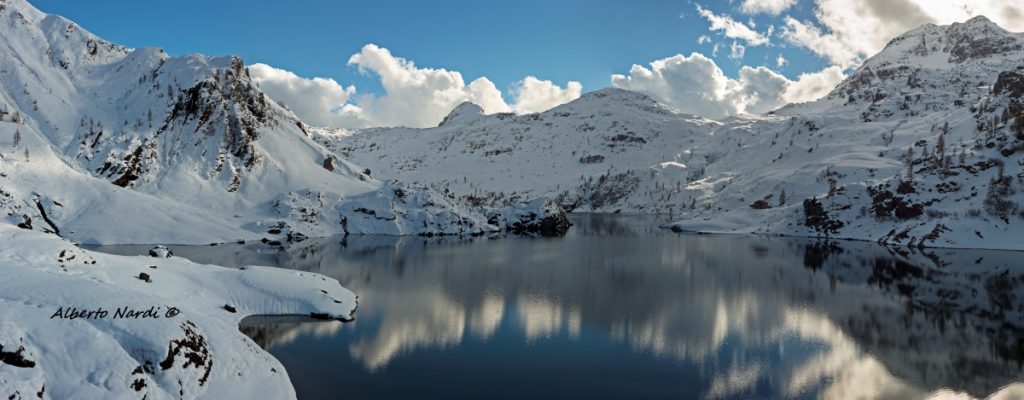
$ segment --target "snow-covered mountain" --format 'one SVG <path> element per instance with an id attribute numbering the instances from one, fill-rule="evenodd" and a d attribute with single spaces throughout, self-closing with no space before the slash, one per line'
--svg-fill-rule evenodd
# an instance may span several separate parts
<path id="1" fill-rule="evenodd" d="M 94 243 L 204 243 L 241 239 L 278 238 L 346 233 L 419 234 L 475 234 L 497 230 L 484 212 L 422 187 L 377 181 L 367 172 L 312 141 L 305 124 L 254 85 L 242 60 L 236 57 L 172 56 L 157 48 L 130 49 L 102 40 L 63 17 L 42 13 L 23 0 L 0 0 L 0 161 L 0 207 L 7 221 L 27 228 L 54 232 L 73 240 Z"/>
<path id="2" fill-rule="evenodd" d="M 982 16 L 947 26 L 926 25 L 897 37 L 822 100 L 789 106 L 761 116 L 740 115 L 719 122 L 679 114 L 640 94 L 610 89 L 587 94 L 575 101 L 543 113 L 521 116 L 480 114 L 477 108 L 461 105 L 436 129 L 374 129 L 350 132 L 314 128 L 318 140 L 383 177 L 399 177 L 424 182 L 492 204 L 544 195 L 580 211 L 670 213 L 677 217 L 676 229 L 709 232 L 765 233 L 874 240 L 899 245 L 1024 249 L 1020 187 L 1024 182 L 1024 35 L 1004 30 Z"/>
<path id="3" fill-rule="evenodd" d="M 383 177 L 401 177 L 410 181 L 425 182 L 482 203 L 492 205 L 544 196 L 560 200 L 566 208 L 592 209 L 596 211 L 655 211 L 656 202 L 646 200 L 635 204 L 628 199 L 636 195 L 639 177 L 629 176 L 614 185 L 602 177 L 620 174 L 660 174 L 684 179 L 694 172 L 678 162 L 681 149 L 706 143 L 708 133 L 722 125 L 715 121 L 679 114 L 642 94 L 618 89 L 604 89 L 585 94 L 579 99 L 542 113 L 518 116 L 511 114 L 484 115 L 479 107 L 466 103 L 455 108 L 437 128 L 423 129 L 401 128 L 368 129 L 354 132 L 317 128 L 312 130 L 319 140 L 342 156 L 358 160 Z"/>

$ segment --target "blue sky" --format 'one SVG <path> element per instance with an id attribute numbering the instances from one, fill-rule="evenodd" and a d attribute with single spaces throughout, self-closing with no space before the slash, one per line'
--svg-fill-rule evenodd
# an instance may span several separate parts
<path id="1" fill-rule="evenodd" d="M 34 5 L 46 12 L 64 15 L 107 40 L 133 47 L 161 46 L 174 55 L 196 52 L 211 55 L 236 54 L 250 63 L 261 62 L 292 71 L 301 76 L 330 77 L 345 85 L 354 84 L 365 91 L 378 86 L 375 79 L 360 75 L 355 67 L 346 66 L 347 59 L 365 44 L 374 43 L 391 50 L 395 55 L 416 61 L 419 66 L 442 67 L 461 71 L 467 80 L 486 75 L 500 90 L 530 74 L 562 84 L 570 80 L 580 81 L 586 91 L 608 86 L 611 73 L 626 73 L 632 64 L 643 64 L 680 53 L 702 52 L 711 57 L 713 43 L 697 44 L 698 36 L 707 35 L 728 46 L 732 41 L 708 32 L 708 22 L 697 14 L 694 2 L 674 0 L 651 0 L 640 2 L 613 0 L 528 0 L 504 3 L 477 1 L 305 1 L 291 8 L 281 1 L 179 0 L 174 2 L 95 0 L 87 2 L 58 0 L 33 0 Z M 725 50 L 713 58 L 728 76 L 735 76 L 740 65 L 768 65 L 788 77 L 827 66 L 827 61 L 792 46 L 748 48 L 742 62 L 730 60 Z M 699 3 L 720 14 L 734 9 L 726 2 Z M 811 5 L 798 3 L 791 14 L 807 17 Z M 792 61 L 788 66 L 775 68 L 774 59 L 780 52 Z M 777 18 L 758 14 L 752 18 L 759 25 L 767 25 Z"/>
<path id="2" fill-rule="evenodd" d="M 172 54 L 238 55 L 245 59 L 262 90 L 311 124 L 347 128 L 400 125 L 422 127 L 435 125 L 457 104 L 470 100 L 487 112 L 537 113 L 572 100 L 587 92 L 610 86 L 644 93 L 682 112 L 716 119 L 738 113 L 761 114 L 789 103 L 811 101 L 824 96 L 866 58 L 880 51 L 892 38 L 925 23 L 949 24 L 983 14 L 1009 30 L 1024 31 L 1024 5 L 1018 0 L 644 0 L 525 0 L 509 2 L 457 0 L 441 1 L 303 1 L 298 4 L 261 0 L 95 1 L 28 0 L 43 11 L 63 15 L 105 39 L 132 47 L 160 46 Z"/>

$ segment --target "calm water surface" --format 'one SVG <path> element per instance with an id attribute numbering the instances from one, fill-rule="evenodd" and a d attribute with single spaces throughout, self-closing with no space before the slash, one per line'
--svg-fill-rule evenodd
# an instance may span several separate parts
<path id="1" fill-rule="evenodd" d="M 303 319 L 249 318 L 241 330 L 283 362 L 301 399 L 420 398 L 472 399 L 579 398 L 918 398 L 955 393 L 972 396 L 1024 396 L 1024 253 L 987 251 L 890 249 L 873 244 L 746 236 L 679 235 L 656 228 L 660 221 L 654 217 L 576 215 L 572 231 L 564 238 L 440 239 L 359 236 L 313 239 L 281 249 L 257 243 L 213 246 L 171 246 L 175 254 L 200 262 L 234 266 L 259 264 L 317 272 L 335 278 L 361 297 L 355 323 L 314 322 Z M 149 246 L 107 246 L 96 249 L 123 254 L 144 254 Z"/>

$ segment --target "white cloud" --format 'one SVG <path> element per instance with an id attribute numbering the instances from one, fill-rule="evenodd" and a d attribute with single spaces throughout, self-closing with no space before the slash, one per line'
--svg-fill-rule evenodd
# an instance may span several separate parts
<path id="1" fill-rule="evenodd" d="M 782 96 L 786 103 L 798 103 L 816 100 L 826 95 L 839 83 L 846 77 L 841 67 L 831 66 L 817 72 L 806 73 L 799 75 L 796 81 L 792 81 Z"/>
<path id="2" fill-rule="evenodd" d="M 541 112 L 576 99 L 580 97 L 582 90 L 582 84 L 571 80 L 564 89 L 548 80 L 541 80 L 530 75 L 513 86 L 512 91 L 516 101 L 513 107 L 514 111 L 521 114 Z"/>
<path id="3" fill-rule="evenodd" d="M 745 54 L 745 47 L 734 41 L 730 47 L 730 53 L 729 58 L 735 60 L 742 60 Z"/>
<path id="4" fill-rule="evenodd" d="M 726 37 L 741 40 L 752 46 L 766 45 L 769 44 L 768 38 L 744 23 L 736 21 L 727 15 L 718 15 L 707 9 L 697 4 L 697 12 L 710 23 L 710 31 L 722 31 Z"/>
<path id="5" fill-rule="evenodd" d="M 347 128 L 357 128 L 377 126 L 399 126 L 422 127 L 436 126 L 457 104 L 468 101 L 477 104 L 487 113 L 516 111 L 522 113 L 543 111 L 579 97 L 583 86 L 578 82 L 570 82 L 563 88 L 553 83 L 530 76 L 512 85 L 512 97 L 517 101 L 512 105 L 507 104 L 493 82 L 483 77 L 474 80 L 467 85 L 459 71 L 418 67 L 411 61 L 392 55 L 389 50 L 369 43 L 349 59 L 349 64 L 357 67 L 360 72 L 377 76 L 385 93 L 357 95 L 355 86 L 343 87 L 332 79 L 300 77 L 291 72 L 262 64 L 249 66 L 254 81 L 272 98 L 285 104 L 308 124 Z"/>
<path id="6" fill-rule="evenodd" d="M 763 66 L 754 68 L 745 66 L 740 69 L 738 82 L 735 86 L 735 91 L 729 94 L 730 100 L 736 102 L 739 110 L 747 113 L 758 114 L 764 113 L 785 105 L 784 93 L 791 82 L 783 76 Z"/>
<path id="7" fill-rule="evenodd" d="M 265 64 L 254 64 L 249 67 L 251 77 L 270 97 L 286 105 L 298 114 L 309 124 L 328 126 L 342 125 L 354 117 L 351 110 L 341 109 L 355 92 L 355 86 L 343 87 L 332 79 L 319 78 L 307 79 L 300 77 L 289 71 L 275 68 Z"/>
<path id="8" fill-rule="evenodd" d="M 763 13 L 773 15 L 778 15 L 793 6 L 796 2 L 796 0 L 744 0 L 740 6 L 740 10 L 745 13 L 754 14 Z"/>
<path id="9" fill-rule="evenodd" d="M 776 59 L 775 62 L 777 67 L 782 67 L 788 64 L 788 60 L 781 54 L 779 54 Z"/>
<path id="10" fill-rule="evenodd" d="M 699 44 L 705 44 L 711 42 L 711 38 L 707 35 L 702 35 L 698 37 L 697 42 Z"/>
<path id="11" fill-rule="evenodd" d="M 740 70 L 738 79 L 727 78 L 714 61 L 699 53 L 694 53 L 687 57 L 679 55 L 651 62 L 649 67 L 633 65 L 628 76 L 612 75 L 612 86 L 645 93 L 664 103 L 684 112 L 711 118 L 721 118 L 740 112 L 759 114 L 778 108 L 788 103 L 810 101 L 825 95 L 845 77 L 840 68 L 830 67 L 818 72 L 801 75 L 795 82 L 763 66 L 755 68 L 744 66 Z"/>
<path id="12" fill-rule="evenodd" d="M 786 16 L 782 36 L 793 43 L 802 46 L 844 68 L 854 67 L 865 58 L 879 52 L 892 38 L 926 23 L 945 24 L 964 21 L 978 15 L 984 15 L 1010 31 L 1024 31 L 1024 4 L 1017 0 L 862 0 L 816 0 L 815 22 L 797 20 Z"/>
<path id="13" fill-rule="evenodd" d="M 650 68 L 638 65 L 632 65 L 628 76 L 613 75 L 611 79 L 614 86 L 625 89 L 645 93 L 664 103 L 674 107 L 683 112 L 715 118 L 720 118 L 739 111 L 734 103 L 726 99 L 735 82 L 728 79 L 714 61 L 699 53 L 694 53 L 687 57 L 678 55 L 650 63 Z"/>
<path id="14" fill-rule="evenodd" d="M 493 83 L 485 78 L 478 78 L 467 86 L 460 72 L 429 68 L 418 68 L 412 61 L 393 56 L 389 50 L 372 44 L 366 44 L 359 53 L 351 56 L 347 64 L 357 66 L 360 72 L 376 74 L 385 93 L 381 95 L 371 94 L 360 96 L 356 102 L 372 126 L 404 126 L 419 127 L 434 126 L 457 105 L 466 101 L 472 101 L 489 113 L 510 111 Z"/>

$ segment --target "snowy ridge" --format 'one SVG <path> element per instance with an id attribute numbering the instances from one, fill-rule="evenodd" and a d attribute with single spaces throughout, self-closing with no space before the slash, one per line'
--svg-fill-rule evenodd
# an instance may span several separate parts
<path id="1" fill-rule="evenodd" d="M 264 94 L 252 81 L 242 60 L 236 57 L 172 56 L 157 48 L 129 49 L 106 42 L 63 18 L 41 13 L 23 0 L 4 0 L 0 16 L 0 71 L 0 173 L 0 186 L 8 196 L 5 220 L 16 225 L 31 219 L 33 228 L 46 218 L 66 237 L 84 243 L 179 243 L 199 244 L 247 239 L 284 240 L 271 232 L 294 232 L 304 236 L 352 233 L 421 234 L 479 234 L 499 230 L 483 221 L 483 211 L 450 201 L 430 201 L 408 206 L 420 209 L 395 214 L 400 221 L 394 224 L 363 225 L 361 229 L 345 231 L 345 219 L 372 199 L 385 202 L 371 206 L 390 209 L 389 196 L 370 193 L 392 189 L 311 139 L 305 123 Z M 296 195 L 317 197 L 301 213 L 281 212 L 278 205 Z M 441 193 L 417 193 L 419 197 L 440 198 Z M 407 187 L 407 191 L 430 191 L 422 187 Z M 129 224 L 110 224 L 125 219 L 134 220 Z"/>
<path id="2" fill-rule="evenodd" d="M 356 162 L 373 168 L 382 177 L 406 177 L 464 194 L 470 199 L 494 204 L 539 196 L 555 199 L 568 209 L 602 212 L 668 213 L 677 217 L 676 230 L 723 233 L 760 233 L 859 239 L 898 245 L 1024 249 L 1021 241 L 1024 173 L 1024 35 L 1008 32 L 981 16 L 965 22 L 944 26 L 926 25 L 898 37 L 821 100 L 786 107 L 763 116 L 742 115 L 715 122 L 677 113 L 640 94 L 610 89 L 587 94 L 575 101 L 543 113 L 523 116 L 492 115 L 430 129 L 378 129 L 350 132 L 313 129 L 318 140 Z"/>

